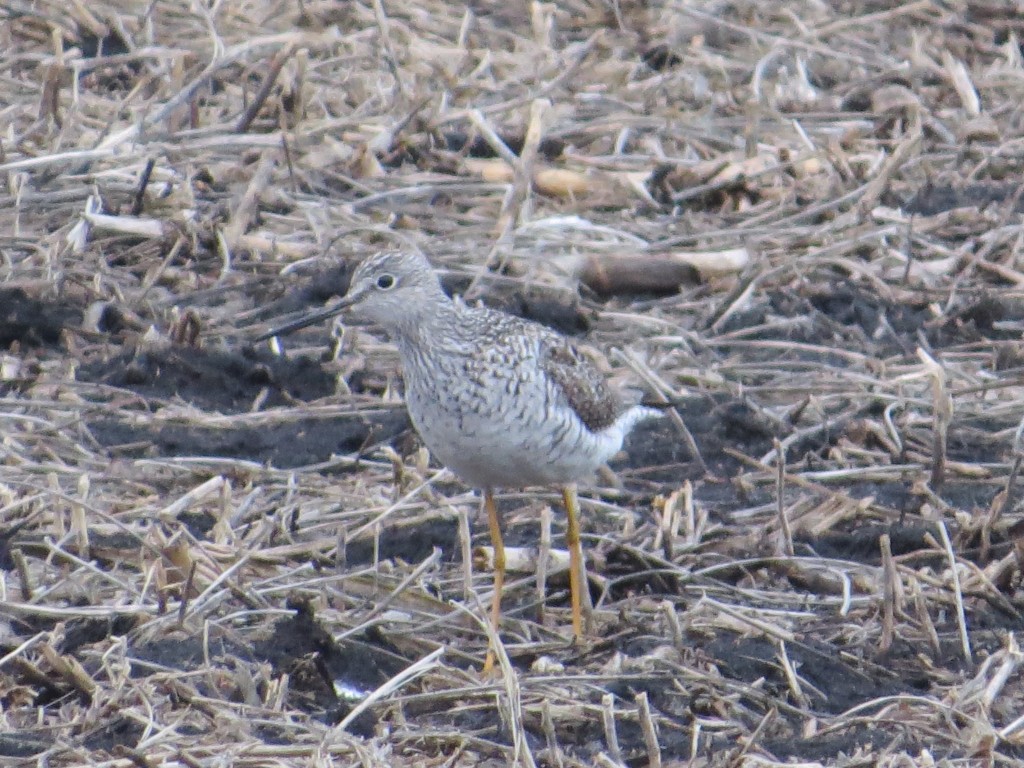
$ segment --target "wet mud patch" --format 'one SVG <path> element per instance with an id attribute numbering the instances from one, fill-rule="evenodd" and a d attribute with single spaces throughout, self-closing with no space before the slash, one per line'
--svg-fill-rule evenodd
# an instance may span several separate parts
<path id="1" fill-rule="evenodd" d="M 458 520 L 438 517 L 409 526 L 387 526 L 382 528 L 376 536 L 345 543 L 344 561 L 351 567 L 373 564 L 375 556 L 379 560 L 399 559 L 407 563 L 419 563 L 432 554 L 435 548 L 443 551 L 443 561 L 450 562 L 460 558 L 458 532 Z M 506 544 L 513 545 L 515 539 L 506 535 Z"/>
<path id="2" fill-rule="evenodd" d="M 78 370 L 78 380 L 128 389 L 149 400 L 166 402 L 181 399 L 205 410 L 226 413 L 243 413 L 251 410 L 258 401 L 265 407 L 281 406 L 300 400 L 315 400 L 334 394 L 336 381 L 318 362 L 302 357 L 291 358 L 249 348 L 238 351 L 210 350 L 194 347 L 166 347 L 161 349 L 126 351 L 110 359 L 96 359 L 82 364 Z"/>
<path id="3" fill-rule="evenodd" d="M 837 280 L 827 287 L 816 285 L 799 292 L 775 290 L 753 297 L 750 306 L 730 316 L 720 330 L 725 333 L 750 331 L 744 334 L 753 341 L 787 341 L 805 346 L 780 353 L 777 348 L 770 348 L 771 354 L 809 362 L 818 361 L 842 367 L 847 359 L 838 354 L 829 354 L 829 348 L 880 358 L 904 355 L 911 356 L 924 339 L 934 349 L 981 342 L 996 344 L 1018 338 L 1019 330 L 1009 320 L 1020 317 L 1024 304 L 1019 298 L 987 291 L 962 297 L 945 312 L 939 313 L 926 294 L 917 300 L 891 299 L 880 294 L 871 286 L 845 279 Z"/>
<path id="4" fill-rule="evenodd" d="M 689 431 L 709 472 L 714 476 L 725 478 L 733 475 L 745 466 L 727 448 L 752 456 L 760 456 L 771 449 L 773 437 L 785 435 L 783 425 L 766 420 L 763 413 L 746 401 L 737 398 L 726 392 L 708 392 L 680 399 L 673 406 Z M 628 471 L 628 476 L 650 483 L 680 483 L 687 478 L 698 479 L 705 475 L 700 463 L 690 452 L 678 428 L 667 413 L 658 418 L 648 419 L 638 424 L 624 442 L 625 457 L 614 460 L 610 466 L 617 471 Z"/>
<path id="5" fill-rule="evenodd" d="M 786 643 L 786 655 L 800 671 L 800 677 L 809 684 L 805 690 L 809 710 L 837 714 L 882 696 L 896 696 L 913 691 L 898 676 L 876 665 L 853 664 L 840 656 L 839 649 L 804 637 L 800 642 Z M 778 644 L 766 639 L 746 638 L 728 633 L 720 633 L 699 643 L 702 650 L 713 658 L 716 666 L 725 677 L 749 684 L 760 684 L 750 703 L 757 708 L 762 708 L 766 700 L 787 699 L 792 692 L 784 671 Z"/>
<path id="6" fill-rule="evenodd" d="M 881 561 L 880 538 L 884 535 L 889 535 L 892 554 L 897 556 L 932 549 L 935 538 L 938 534 L 935 526 L 901 526 L 897 525 L 887 526 L 867 525 L 848 532 L 834 530 L 816 538 L 799 536 L 796 540 L 802 551 L 824 558 L 866 563 L 877 566 Z M 941 565 L 941 556 L 934 554 L 935 565 Z"/>
<path id="7" fill-rule="evenodd" d="M 337 724 L 366 696 L 408 664 L 377 631 L 372 630 L 338 643 L 322 625 L 307 602 L 297 600 L 287 603 L 293 614 L 278 619 L 245 642 L 211 635 L 205 645 L 202 637 L 183 631 L 173 631 L 162 638 L 132 642 L 133 676 L 144 677 L 156 669 L 182 672 L 182 678 L 169 684 L 174 694 L 185 702 L 198 696 L 256 704 L 264 699 L 268 686 L 288 675 L 287 706 L 306 713 L 329 725 Z M 267 743 L 288 743 L 290 730 L 283 723 L 280 729 L 264 723 L 259 732 Z M 349 732 L 364 736 L 371 735 L 376 719 L 371 712 L 350 722 Z M 203 667 L 211 673 L 203 676 L 188 675 L 189 671 Z"/>
<path id="8" fill-rule="evenodd" d="M 194 422 L 148 422 L 136 412 L 119 419 L 119 410 L 90 411 L 85 424 L 95 440 L 113 456 L 124 458 L 148 458 L 160 456 L 233 458 L 288 469 L 328 461 L 332 455 L 357 453 L 396 439 L 411 428 L 403 406 L 384 406 L 335 416 L 303 417 L 300 413 L 256 422 L 250 427 L 242 420 L 236 425 L 221 421 L 215 426 L 203 426 L 201 418 Z M 304 356 L 288 357 L 251 349 L 229 351 L 184 347 L 171 347 L 153 350 L 124 352 L 112 358 L 91 360 L 79 368 L 78 379 L 114 387 L 139 395 L 139 401 L 129 404 L 148 411 L 181 400 L 209 413 L 246 414 L 255 407 L 274 408 L 330 397 L 335 391 L 335 378 L 317 361 Z"/>
<path id="9" fill-rule="evenodd" d="M 302 600 L 293 600 L 287 605 L 295 614 L 276 621 L 270 633 L 253 644 L 253 656 L 271 664 L 276 676 L 287 674 L 291 683 L 289 687 L 289 705 L 332 725 L 341 721 L 369 694 L 409 664 L 378 630 L 373 629 L 339 642 L 317 621 L 312 605 Z M 377 718 L 367 711 L 350 723 L 351 732 L 364 736 L 372 734 Z"/>
<path id="10" fill-rule="evenodd" d="M 61 333 L 67 328 L 76 327 L 81 323 L 82 313 L 62 302 L 48 303 L 28 296 L 23 290 L 16 288 L 0 288 L 0 349 L 5 349 L 16 343 L 24 347 L 50 346 L 54 347 L 60 344 Z"/>
<path id="11" fill-rule="evenodd" d="M 149 458 L 161 456 L 227 458 L 253 462 L 281 469 L 291 469 L 328 461 L 332 456 L 354 454 L 388 442 L 407 432 L 411 426 L 403 407 L 386 410 L 312 419 L 308 418 L 251 427 L 206 427 L 181 424 L 143 425 L 110 419 L 92 421 L 87 425 L 94 438 L 113 455 L 125 458 Z"/>

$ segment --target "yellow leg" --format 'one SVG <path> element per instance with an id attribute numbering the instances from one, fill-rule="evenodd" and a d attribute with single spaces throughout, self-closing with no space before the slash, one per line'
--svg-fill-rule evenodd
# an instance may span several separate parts
<path id="1" fill-rule="evenodd" d="M 492 491 L 488 489 L 484 491 L 484 506 L 487 512 L 490 536 L 494 552 L 494 589 L 491 607 L 491 621 L 495 634 L 497 634 L 500 622 L 501 606 L 501 599 L 505 575 L 506 561 L 505 553 L 498 514 L 495 504 Z M 489 673 L 493 668 L 495 660 L 494 649 L 489 647 L 483 668 L 483 673 Z"/>
<path id="2" fill-rule="evenodd" d="M 578 501 L 575 486 L 570 485 L 563 488 L 562 495 L 568 518 L 566 533 L 566 543 L 569 550 L 570 560 L 570 590 L 573 631 L 576 639 L 583 639 L 582 597 L 583 579 L 585 575 L 578 517 Z"/>

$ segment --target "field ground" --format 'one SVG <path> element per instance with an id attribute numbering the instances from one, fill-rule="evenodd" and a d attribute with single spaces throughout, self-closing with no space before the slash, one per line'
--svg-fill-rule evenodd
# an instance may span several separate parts
<path id="1" fill-rule="evenodd" d="M 17 0 L 0 5 L 0 170 L 6 183 L 0 213 L 0 756 L 2 765 L 190 766 L 842 766 L 1021 765 L 1024 757 L 1022 658 L 1024 531 L 1021 491 L 1024 282 L 1021 124 L 1024 119 L 1024 13 L 1010 0 L 859 2 L 569 0 L 563 3 L 372 0 L 77 1 Z M 587 643 L 570 643 L 561 510 L 551 489 L 502 493 L 506 541 L 526 563 L 507 586 L 500 676 L 481 677 L 490 589 L 486 527 L 472 492 L 428 460 L 403 411 L 395 351 L 375 329 L 314 327 L 281 341 L 284 354 L 251 340 L 281 316 L 342 294 L 351 258 L 393 245 L 427 252 L 452 291 L 552 325 L 579 338 L 613 379 L 675 406 L 639 428 L 608 471 L 581 490 L 594 616 Z"/>

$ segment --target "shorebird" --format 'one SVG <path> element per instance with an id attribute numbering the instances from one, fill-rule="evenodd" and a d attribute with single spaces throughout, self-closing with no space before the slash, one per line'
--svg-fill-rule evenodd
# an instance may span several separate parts
<path id="1" fill-rule="evenodd" d="M 471 486 L 481 491 L 494 553 L 494 589 L 489 617 L 496 633 L 499 625 L 506 564 L 500 523 L 494 498 L 495 488 L 559 487 L 567 514 L 566 542 L 570 557 L 570 593 L 573 633 L 577 640 L 583 638 L 583 593 L 585 574 L 580 536 L 576 483 L 590 477 L 620 449 L 627 434 L 642 419 L 661 414 L 648 407 L 625 404 L 602 375 L 567 339 L 543 325 L 446 296 L 427 258 L 414 251 L 386 251 L 368 257 L 355 268 L 347 294 L 336 302 L 258 337 L 257 341 L 297 330 L 347 311 L 353 318 L 374 323 L 386 331 L 397 346 L 404 375 L 406 404 L 414 427 L 433 456 Z M 489 649 L 484 666 L 485 672 L 493 666 L 494 652 Z"/>

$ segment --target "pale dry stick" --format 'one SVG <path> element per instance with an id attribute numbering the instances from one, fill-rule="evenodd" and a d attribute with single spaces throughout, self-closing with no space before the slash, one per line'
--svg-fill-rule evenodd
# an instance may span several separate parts
<path id="1" fill-rule="evenodd" d="M 551 712 L 550 699 L 546 698 L 541 702 L 541 725 L 545 738 L 549 761 L 553 762 L 555 768 L 563 768 L 564 763 L 562 750 L 559 747 L 555 729 L 554 721 Z"/>
<path id="2" fill-rule="evenodd" d="M 691 479 L 686 479 L 681 490 L 682 498 L 682 507 L 685 512 L 685 528 L 687 545 L 695 546 L 701 541 L 708 521 L 707 513 L 702 511 L 699 518 L 694 504 L 693 485 Z"/>
<path id="3" fill-rule="evenodd" d="M 1021 469 L 1023 457 L 1018 454 L 1014 459 L 1011 469 L 1004 487 L 997 493 L 990 504 L 988 514 L 984 515 L 980 535 L 980 552 L 979 561 L 984 562 L 989 562 L 992 542 L 992 533 L 997 523 L 1003 514 L 1008 501 L 1012 496 Z"/>
<path id="4" fill-rule="evenodd" d="M 82 213 L 82 218 L 90 224 L 91 228 L 152 239 L 162 238 L 172 231 L 167 223 L 161 219 L 125 216 L 117 216 L 86 211 Z"/>
<path id="5" fill-rule="evenodd" d="M 278 165 L 280 151 L 266 150 L 261 156 L 256 170 L 253 174 L 248 185 L 227 225 L 221 229 L 224 243 L 229 253 L 237 249 L 239 239 L 249 227 L 258 211 L 260 195 L 264 193 Z M 219 283 L 226 276 L 223 272 L 218 279 Z"/>
<path id="6" fill-rule="evenodd" d="M 653 719 L 646 691 L 642 691 L 635 696 L 637 707 L 637 716 L 643 737 L 648 753 L 648 768 L 662 768 L 662 759 L 656 726 Z"/>
<path id="7" fill-rule="evenodd" d="M 1021 715 L 999 730 L 996 734 L 1001 740 L 1009 740 L 1010 738 L 1024 727 L 1024 715 Z"/>
<path id="8" fill-rule="evenodd" d="M 787 642 L 794 642 L 798 639 L 793 632 L 753 617 L 746 615 L 730 606 L 707 596 L 701 598 L 700 603 L 712 606 L 728 616 L 759 630 L 768 636 Z"/>
<path id="9" fill-rule="evenodd" d="M 521 760 L 524 768 L 536 768 L 536 763 L 532 754 L 526 734 L 523 717 L 521 691 L 518 678 L 494 624 L 486 619 L 481 621 L 480 616 L 486 616 L 486 610 L 479 603 L 473 611 L 465 606 L 456 604 L 455 608 L 471 617 L 478 625 L 483 627 L 488 637 L 488 657 L 496 660 L 505 690 L 505 697 L 497 696 L 497 707 L 504 715 L 505 724 L 512 736 L 512 758 L 509 765 L 516 765 Z"/>
<path id="10" fill-rule="evenodd" d="M 120 579 L 115 575 L 116 571 L 100 568 L 93 562 L 82 558 L 60 547 L 58 543 L 47 536 L 44 540 L 44 546 L 48 554 L 47 559 L 66 561 L 92 573 L 101 580 L 116 587 L 117 591 L 127 595 L 134 592 L 130 584 Z M 34 596 L 37 601 L 48 594 L 49 588 L 42 593 Z"/>
<path id="11" fill-rule="evenodd" d="M 882 534 L 879 541 L 882 569 L 882 629 L 879 641 L 879 653 L 886 653 L 891 647 L 894 638 L 898 575 L 892 553 L 889 534 Z"/>
<path id="12" fill-rule="evenodd" d="M 233 563 L 213 580 L 199 596 L 194 600 L 189 608 L 187 616 L 182 617 L 182 620 L 198 615 L 200 611 L 206 609 L 207 603 L 211 603 L 218 592 L 219 587 L 225 582 L 237 571 L 248 565 L 254 553 L 249 551 L 243 553 L 239 559 Z"/>
<path id="13" fill-rule="evenodd" d="M 908 575 L 909 585 L 912 591 L 912 597 L 919 624 L 923 629 L 928 639 L 929 645 L 935 657 L 941 655 L 941 643 L 936 629 L 929 612 L 928 607 L 920 582 L 912 575 Z"/>
<path id="14" fill-rule="evenodd" d="M 776 511 L 783 537 L 783 551 L 786 556 L 793 557 L 795 553 L 792 535 L 784 498 L 786 470 L 786 457 L 785 452 L 779 440 L 776 437 L 773 441 L 775 452 L 776 476 Z"/>
<path id="15" fill-rule="evenodd" d="M 965 111 L 970 119 L 978 118 L 982 112 L 981 105 L 977 90 L 963 61 L 953 56 L 947 47 L 942 53 L 942 62 L 946 75 L 950 79 Z"/>
<path id="16" fill-rule="evenodd" d="M 969 635 L 967 628 L 965 611 L 961 586 L 958 569 L 957 559 L 944 521 L 940 520 L 937 524 L 941 537 L 941 543 L 945 550 L 951 571 L 957 617 L 957 623 L 964 660 L 970 665 L 973 661 Z"/>
<path id="17" fill-rule="evenodd" d="M 379 204 L 400 205 L 408 203 L 410 198 L 430 198 L 440 194 L 469 194 L 475 192 L 481 197 L 487 194 L 507 193 L 508 184 L 480 181 L 470 181 L 460 180 L 451 182 L 437 182 L 410 187 L 406 186 L 370 194 L 346 204 L 346 208 L 355 213 Z"/>
<path id="18" fill-rule="evenodd" d="M 34 591 L 30 572 L 26 558 L 23 551 L 18 547 L 12 547 L 10 550 L 10 556 L 14 563 L 16 571 L 18 575 L 19 587 L 23 602 L 30 603 L 34 600 Z"/>
<path id="19" fill-rule="evenodd" d="M 40 652 L 54 672 L 67 681 L 75 689 L 91 700 L 99 685 L 92 679 L 81 665 L 72 655 L 60 655 L 47 640 L 38 646 Z"/>
<path id="20" fill-rule="evenodd" d="M 141 283 L 142 291 L 138 300 L 139 304 L 143 303 L 153 288 L 161 279 L 169 267 L 178 257 L 182 250 L 187 244 L 187 240 L 183 235 L 179 235 L 171 249 L 155 270 L 148 270 Z"/>
<path id="21" fill-rule="evenodd" d="M 3 669 L 4 665 L 16 658 L 26 651 L 43 641 L 51 634 L 47 631 L 45 632 L 40 632 L 28 638 L 8 653 L 0 658 L 0 669 Z"/>
<path id="22" fill-rule="evenodd" d="M 545 618 L 546 594 L 546 583 L 548 572 L 548 561 L 552 551 L 552 533 L 553 511 L 549 505 L 544 505 L 541 511 L 541 530 L 536 569 L 536 589 L 538 597 L 537 616 L 537 622 L 543 626 Z"/>
<path id="23" fill-rule="evenodd" d="M 615 716 L 614 697 L 611 693 L 602 695 L 602 723 L 606 745 L 613 761 L 618 765 L 623 765 L 623 758 L 618 740 Z"/>
<path id="24" fill-rule="evenodd" d="M 777 350 L 781 352 L 789 352 L 798 351 L 830 354 L 841 358 L 855 365 L 867 367 L 875 364 L 876 359 L 866 354 L 836 347 L 798 342 L 779 340 L 735 341 L 712 339 L 707 339 L 707 345 L 717 347 L 723 347 L 729 349 L 740 348 L 747 350 L 755 349 L 764 351 L 771 350 Z"/>
<path id="25" fill-rule="evenodd" d="M 408 98 L 408 89 L 401 76 L 398 60 L 391 37 L 390 21 L 383 6 L 382 0 L 373 0 L 373 8 L 375 18 L 386 55 L 386 62 L 400 93 L 404 98 Z"/>
<path id="26" fill-rule="evenodd" d="M 1014 633 L 1010 632 L 1006 636 L 1002 662 L 986 686 L 981 699 L 982 703 L 986 710 L 990 710 L 995 701 L 1003 690 L 1007 683 L 1014 675 L 1019 666 L 1024 662 L 1024 658 Z"/>
<path id="27" fill-rule="evenodd" d="M 778 644 L 778 653 L 781 665 L 790 691 L 797 704 L 804 709 L 808 708 L 809 704 L 808 698 L 802 689 L 797 675 L 788 656 L 785 642 L 780 641 Z"/>
<path id="28" fill-rule="evenodd" d="M 833 419 L 828 419 L 793 432 L 788 435 L 781 441 L 777 438 L 773 439 L 773 448 L 759 459 L 761 463 L 768 465 L 777 464 L 781 455 L 784 467 L 785 452 L 789 447 L 808 438 L 827 433 L 838 425 L 844 424 L 847 416 L 843 414 Z"/>
<path id="29" fill-rule="evenodd" d="M 294 43 L 289 43 L 280 51 L 273 56 L 268 66 L 260 87 L 235 127 L 235 132 L 240 133 L 246 132 L 266 101 L 276 83 L 281 70 L 294 53 L 296 49 Z"/>
<path id="30" fill-rule="evenodd" d="M 653 545 L 654 549 L 660 547 L 666 560 L 671 561 L 674 554 L 675 540 L 678 536 L 680 521 L 680 504 L 681 494 L 677 491 L 669 495 L 661 507 L 658 528 Z"/>
<path id="31" fill-rule="evenodd" d="M 223 486 L 226 481 L 224 475 L 216 475 L 198 486 L 191 489 L 173 502 L 154 513 L 152 518 L 165 522 L 174 520 L 194 504 L 208 497 L 221 492 Z"/>
<path id="32" fill-rule="evenodd" d="M 899 170 L 920 147 L 923 139 L 922 121 L 920 110 L 915 110 L 912 117 L 912 121 L 905 136 L 896 147 L 892 153 L 883 163 L 877 174 L 869 183 L 857 205 L 860 216 L 868 216 L 875 207 L 887 189 L 893 178 Z"/>
<path id="33" fill-rule="evenodd" d="M 492 150 L 504 161 L 514 168 L 520 163 L 520 159 L 507 145 L 494 129 L 480 110 L 472 110 L 467 115 L 474 127 Z M 500 185 L 506 188 L 507 185 Z"/>
<path id="34" fill-rule="evenodd" d="M 669 635 L 675 648 L 682 651 L 684 647 L 683 642 L 683 633 L 676 606 L 668 599 L 662 601 L 660 607 L 669 629 Z"/>
<path id="35" fill-rule="evenodd" d="M 464 505 L 459 507 L 458 524 L 458 532 L 461 556 L 463 563 L 463 598 L 467 602 L 473 590 L 473 566 L 472 539 L 469 520 L 469 515 Z"/>
<path id="36" fill-rule="evenodd" d="M 899 464 L 886 467 L 853 467 L 845 469 L 814 471 L 808 471 L 787 475 L 788 480 L 798 479 L 814 483 L 836 482 L 847 483 L 854 479 L 867 482 L 879 482 L 900 480 L 919 472 L 922 468 L 920 464 Z"/>
<path id="37" fill-rule="evenodd" d="M 474 110 L 470 115 L 471 122 L 488 144 L 514 171 L 514 182 L 507 187 L 496 224 L 494 242 L 486 257 L 482 261 L 465 293 L 467 298 L 473 298 L 477 292 L 479 283 L 496 254 L 509 245 L 514 224 L 518 220 L 528 199 L 532 183 L 533 162 L 536 156 L 542 131 L 542 120 L 545 109 L 541 100 L 537 99 L 531 106 L 531 116 L 521 155 L 517 157 L 500 137 L 480 111 Z"/>
<path id="38" fill-rule="evenodd" d="M 364 712 L 375 703 L 418 677 L 431 671 L 439 666 L 439 660 L 446 648 L 440 647 L 428 654 L 413 664 L 407 667 L 377 688 L 356 705 L 332 731 L 344 731 Z"/>
<path id="39" fill-rule="evenodd" d="M 731 317 L 748 305 L 750 297 L 754 294 L 760 281 L 766 276 L 752 271 L 740 276 L 736 285 L 725 297 L 713 314 L 706 325 L 706 331 L 717 333 Z"/>

